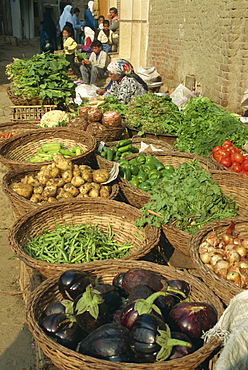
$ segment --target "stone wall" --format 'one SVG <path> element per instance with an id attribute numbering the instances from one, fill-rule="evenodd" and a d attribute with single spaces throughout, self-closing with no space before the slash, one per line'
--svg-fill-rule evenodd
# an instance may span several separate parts
<path id="1" fill-rule="evenodd" d="M 240 0 L 236 1 L 226 0 L 219 2 L 212 0 L 205 1 L 193 0 L 150 0 L 149 17 L 148 58 L 148 65 L 155 65 L 164 82 L 163 89 L 171 91 L 180 83 L 185 83 L 185 75 L 194 75 L 196 80 L 196 86 L 204 96 L 208 96 L 218 104 L 232 111 L 239 112 L 241 99 L 244 91 L 248 88 L 248 75 L 247 71 L 248 53 L 248 4 L 246 0 Z"/>

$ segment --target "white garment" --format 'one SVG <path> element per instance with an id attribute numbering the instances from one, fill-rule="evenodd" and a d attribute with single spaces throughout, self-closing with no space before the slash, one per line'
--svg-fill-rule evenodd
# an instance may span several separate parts
<path id="1" fill-rule="evenodd" d="M 91 28 L 86 26 L 87 27 L 84 27 L 85 43 L 86 45 L 86 40 L 89 36 L 92 42 L 93 42 L 95 34 L 95 33 Z"/>
<path id="2" fill-rule="evenodd" d="M 88 8 L 90 8 L 90 9 L 93 14 L 93 10 L 94 0 L 93 2 L 92 0 L 88 2 Z"/>
<path id="3" fill-rule="evenodd" d="M 61 33 L 63 29 L 66 24 L 66 22 L 70 22 L 72 25 L 73 26 L 74 24 L 72 14 L 70 12 L 72 8 L 72 6 L 70 5 L 66 5 L 64 9 L 62 14 L 61 15 L 59 21 L 60 29 Z"/>

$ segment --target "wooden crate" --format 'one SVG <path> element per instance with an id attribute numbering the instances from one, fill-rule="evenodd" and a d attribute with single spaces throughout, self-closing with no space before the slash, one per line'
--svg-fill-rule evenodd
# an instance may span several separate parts
<path id="1" fill-rule="evenodd" d="M 14 121 L 22 121 L 35 122 L 40 121 L 41 118 L 45 113 L 54 109 L 56 109 L 56 105 L 35 105 L 31 106 L 10 106 L 12 112 L 11 113 L 11 120 Z"/>

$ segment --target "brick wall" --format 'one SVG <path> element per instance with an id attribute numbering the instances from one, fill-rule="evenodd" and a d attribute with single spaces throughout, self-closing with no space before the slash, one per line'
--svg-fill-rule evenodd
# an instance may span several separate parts
<path id="1" fill-rule="evenodd" d="M 241 99 L 244 92 L 248 87 L 248 75 L 247 71 L 248 55 L 248 4 L 246 0 L 239 0 L 235 1 L 225 0 L 218 2 L 214 0 L 203 1 L 195 0 L 150 0 L 149 20 L 148 55 L 148 65 L 155 65 L 164 82 L 163 89 L 171 91 L 180 83 L 184 83 L 186 75 L 194 75 L 199 88 L 204 96 L 208 96 L 218 104 L 233 112 L 239 112 Z"/>

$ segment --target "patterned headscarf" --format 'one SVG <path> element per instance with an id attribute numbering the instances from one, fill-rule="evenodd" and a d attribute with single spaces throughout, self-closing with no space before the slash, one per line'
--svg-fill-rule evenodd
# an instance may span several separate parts
<path id="1" fill-rule="evenodd" d="M 130 62 L 124 59 L 118 59 L 114 60 L 108 65 L 107 70 L 112 73 L 118 76 L 127 75 L 132 74 L 134 71 L 134 69 Z"/>

